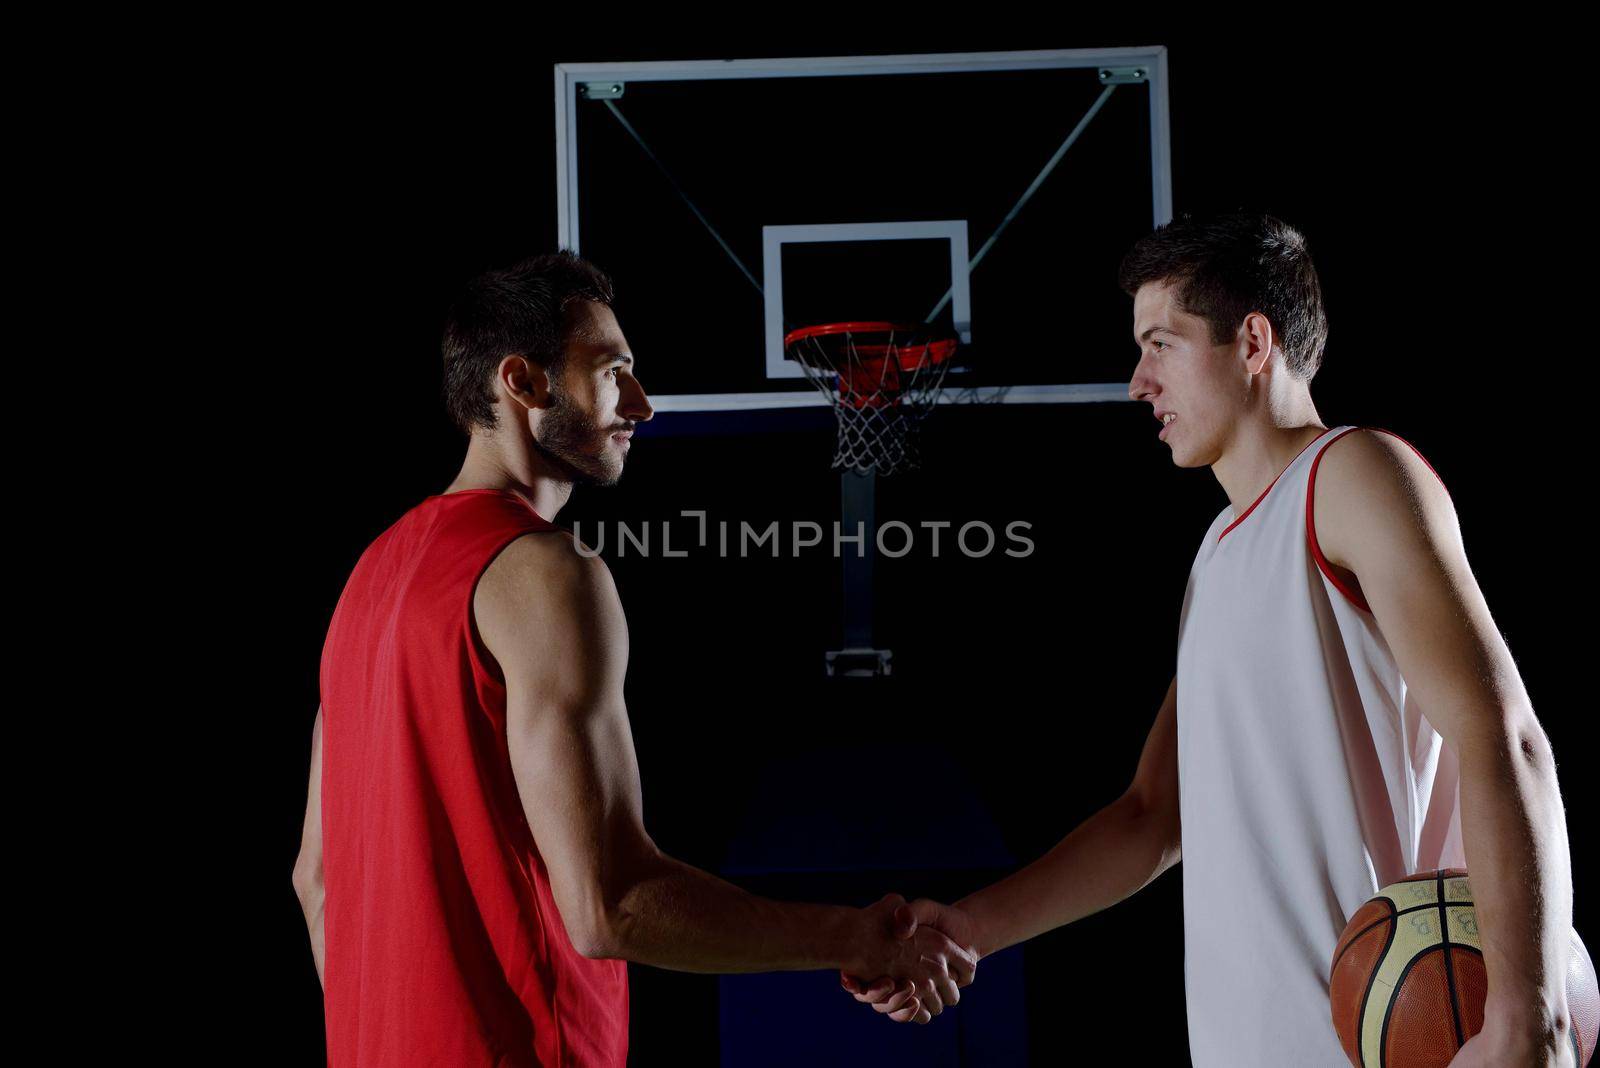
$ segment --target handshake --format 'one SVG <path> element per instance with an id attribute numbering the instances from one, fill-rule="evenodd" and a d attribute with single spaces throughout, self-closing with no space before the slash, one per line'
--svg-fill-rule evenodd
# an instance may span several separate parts
<path id="1" fill-rule="evenodd" d="M 924 1024 L 960 1000 L 960 989 L 972 983 L 981 954 L 976 945 L 976 931 L 971 915 L 958 908 L 922 898 L 908 904 L 902 896 L 891 893 L 864 911 L 871 930 L 857 973 L 841 970 L 841 985 L 859 1001 L 896 1022 Z"/>

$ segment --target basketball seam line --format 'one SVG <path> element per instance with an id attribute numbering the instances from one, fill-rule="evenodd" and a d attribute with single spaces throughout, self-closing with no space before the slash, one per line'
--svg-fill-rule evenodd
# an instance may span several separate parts
<path id="1" fill-rule="evenodd" d="M 1398 923 L 1391 923 L 1382 948 L 1369 972 L 1365 989 L 1358 1007 L 1355 1022 L 1356 1027 L 1355 1034 L 1358 1056 L 1365 1060 L 1364 1054 L 1361 1049 L 1364 1030 L 1364 1022 L 1372 990 L 1380 967 L 1391 947 L 1396 934 Z M 1380 1040 L 1380 1064 L 1384 1061 L 1383 1047 Z M 1394 920 L 1399 913 L 1392 912 L 1387 919 Z M 1387 1008 L 1383 1030 L 1387 1032 Z M 1393 911 L 1393 902 L 1383 899 Z M 1375 924 L 1366 929 L 1371 930 Z M 1389 1003 L 1392 1007 L 1392 996 Z"/>
<path id="2" fill-rule="evenodd" d="M 1399 994 L 1410 971 L 1422 960 L 1437 951 L 1441 951 L 1444 947 L 1439 945 L 1429 947 L 1414 955 L 1405 965 L 1392 988 L 1385 1012 L 1384 1020 L 1380 1036 L 1380 1068 L 1387 1068 L 1387 1037 L 1389 1033 L 1393 1008 L 1399 1000 Z"/>
<path id="3" fill-rule="evenodd" d="M 1437 877 L 1437 890 L 1439 917 L 1446 975 L 1453 1023 L 1457 1041 L 1457 1051 L 1465 1042 L 1461 1021 L 1451 948 L 1452 944 L 1448 932 L 1448 916 L 1445 899 L 1444 877 L 1442 873 Z"/>
<path id="4" fill-rule="evenodd" d="M 1428 948 L 1414 955 L 1405 965 L 1391 990 L 1380 1035 L 1380 1068 L 1387 1068 L 1387 1040 L 1394 1006 L 1399 999 L 1399 994 L 1410 971 L 1417 963 L 1437 950 L 1441 950 L 1445 947 L 1437 945 Z M 1460 944 L 1457 948 L 1482 956 L 1481 950 L 1466 944 Z M 1456 1012 L 1452 995 L 1452 1012 Z"/>
<path id="5" fill-rule="evenodd" d="M 1400 1001 L 1400 988 L 1405 985 L 1405 979 L 1423 958 L 1444 949 L 1444 945 L 1433 945 L 1412 957 L 1395 981 L 1394 989 L 1389 993 L 1389 1007 L 1384 1014 L 1384 1030 L 1378 1040 L 1379 1063 L 1386 1068 L 1389 1063 L 1389 1016 L 1394 1012 L 1395 1002 Z M 1454 948 L 1469 953 L 1475 953 L 1482 958 L 1483 950 L 1474 946 L 1459 942 L 1454 944 Z M 1451 998 L 1451 1012 L 1455 1011 L 1454 1003 L 1457 999 Z"/>
<path id="6" fill-rule="evenodd" d="M 1378 926 L 1414 912 L 1437 908 L 1438 903 L 1428 903 L 1408 907 L 1394 912 L 1369 924 L 1354 935 L 1337 954 L 1332 963 L 1335 968 L 1339 961 L 1358 939 Z M 1445 908 L 1464 907 L 1473 907 L 1473 901 L 1449 901 L 1444 904 Z M 1394 903 L 1389 902 L 1392 909 Z M 1389 901 L 1388 897 L 1381 900 Z"/>

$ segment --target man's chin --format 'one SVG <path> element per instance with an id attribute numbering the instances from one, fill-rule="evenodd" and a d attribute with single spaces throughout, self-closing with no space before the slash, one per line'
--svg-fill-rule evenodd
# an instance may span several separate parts
<path id="1" fill-rule="evenodd" d="M 601 454 L 592 460 L 591 469 L 594 480 L 592 484 L 600 486 L 613 486 L 619 482 L 624 471 L 626 456 L 625 452 L 619 454 L 608 448 L 603 448 Z"/>
<path id="2" fill-rule="evenodd" d="M 577 481 L 584 485 L 599 487 L 609 487 L 618 484 L 623 474 L 623 466 L 620 461 L 613 466 L 590 457 L 587 463 L 581 465 L 570 465 L 577 474 Z"/>
<path id="3" fill-rule="evenodd" d="M 1215 463 L 1214 453 L 1193 448 L 1181 449 L 1173 447 L 1171 454 L 1172 461 L 1176 467 L 1184 469 L 1194 469 L 1208 467 Z"/>
<path id="4" fill-rule="evenodd" d="M 1189 450 L 1185 450 L 1169 443 L 1168 446 L 1171 460 L 1175 467 L 1182 468 L 1188 468 L 1196 466 Z"/>
<path id="5" fill-rule="evenodd" d="M 589 486 L 612 486 L 618 483 L 622 474 L 623 466 L 622 457 L 613 464 L 607 463 L 605 457 L 579 454 L 565 450 L 558 450 L 536 440 L 534 444 L 539 453 L 548 461 L 555 474 L 574 484 Z"/>

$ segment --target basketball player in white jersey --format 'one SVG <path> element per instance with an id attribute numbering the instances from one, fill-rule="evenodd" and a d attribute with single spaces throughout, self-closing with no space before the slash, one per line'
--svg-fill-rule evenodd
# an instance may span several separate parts
<path id="1" fill-rule="evenodd" d="M 1570 1064 L 1565 978 L 1572 894 L 1566 826 L 1550 745 L 1469 567 L 1449 494 L 1420 454 L 1391 433 L 1323 425 L 1308 390 L 1328 334 L 1319 281 L 1301 234 L 1271 216 L 1176 220 L 1138 242 L 1121 265 L 1121 285 L 1134 299 L 1133 333 L 1140 351 L 1128 395 L 1150 405 L 1177 466 L 1210 468 L 1230 499 L 1203 539 L 1183 598 L 1176 670 L 1128 788 L 1033 864 L 949 907 L 924 899 L 907 906 L 914 916 L 984 956 L 1116 904 L 1183 860 L 1186 999 L 1191 1056 L 1198 1068 L 1343 1068 L 1348 1062 L 1331 1023 L 1327 986 L 1333 948 L 1349 917 L 1381 887 L 1415 871 L 1464 865 L 1471 875 L 1489 985 L 1484 1028 L 1457 1053 L 1453 1066 Z M 845 987 L 897 1021 L 927 1019 L 914 990 L 844 976 Z"/>

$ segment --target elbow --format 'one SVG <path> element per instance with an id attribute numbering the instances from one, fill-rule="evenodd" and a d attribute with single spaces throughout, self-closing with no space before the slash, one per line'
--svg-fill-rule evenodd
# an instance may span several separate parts
<path id="1" fill-rule="evenodd" d="M 568 936 L 575 951 L 582 957 L 593 960 L 623 958 L 620 942 L 610 924 L 603 919 L 594 919 L 577 923 L 569 922 L 565 924 Z"/>
<path id="2" fill-rule="evenodd" d="M 664 858 L 651 844 L 623 863 L 620 855 L 624 851 L 616 850 L 610 872 L 600 876 L 593 875 L 583 880 L 563 880 L 560 886 L 552 885 L 562 922 L 575 951 L 586 959 L 635 959 L 641 928 L 639 921 L 642 913 L 652 911 L 644 906 L 643 899 L 650 894 L 644 887 L 660 872 Z"/>
<path id="3" fill-rule="evenodd" d="M 629 933 L 630 927 L 619 908 L 601 908 L 592 911 L 579 923 L 565 925 L 575 952 L 587 959 L 631 959 Z"/>
<path id="4" fill-rule="evenodd" d="M 297 860 L 291 876 L 291 881 L 298 899 L 304 904 L 321 899 L 324 893 L 323 873 L 320 858 L 311 858 L 301 855 Z"/>
<path id="5" fill-rule="evenodd" d="M 1149 843 L 1151 849 L 1159 853 L 1158 875 L 1182 860 L 1180 807 L 1176 798 L 1149 796 L 1137 790 L 1130 790 L 1123 798 L 1123 804 L 1127 806 L 1130 816 L 1142 839 Z"/>
<path id="6" fill-rule="evenodd" d="M 574 950 L 585 959 L 628 959 L 628 925 L 625 920 L 619 896 L 606 895 L 597 891 L 574 903 L 570 909 L 561 909 L 563 925 Z"/>
<path id="7" fill-rule="evenodd" d="M 1556 770 L 1553 749 L 1547 735 L 1536 718 L 1530 712 L 1515 721 L 1512 735 L 1516 752 L 1521 760 L 1553 777 Z"/>
<path id="8" fill-rule="evenodd" d="M 596 940 L 592 941 L 574 941 L 574 948 L 582 958 L 592 960 L 627 959 L 624 953 L 618 949 L 614 948 L 606 940 Z"/>
<path id="9" fill-rule="evenodd" d="M 1161 824 L 1156 839 L 1160 853 L 1157 870 L 1158 876 L 1179 863 L 1182 857 L 1181 828 L 1175 814 L 1170 821 Z"/>
<path id="10" fill-rule="evenodd" d="M 1459 750 L 1463 763 L 1507 767 L 1553 779 L 1556 773 L 1556 764 L 1550 740 L 1531 710 L 1519 708 L 1486 719 L 1481 729 L 1465 733 L 1460 742 Z"/>

